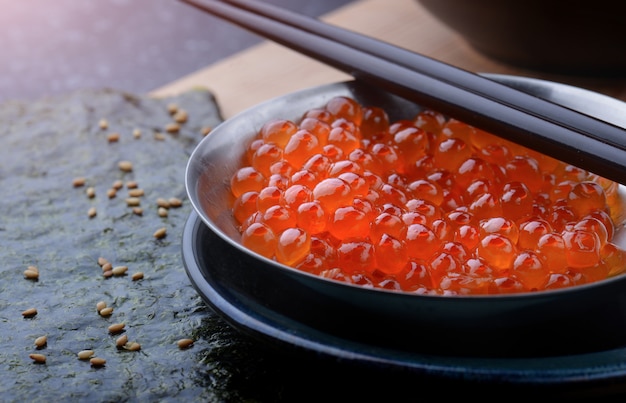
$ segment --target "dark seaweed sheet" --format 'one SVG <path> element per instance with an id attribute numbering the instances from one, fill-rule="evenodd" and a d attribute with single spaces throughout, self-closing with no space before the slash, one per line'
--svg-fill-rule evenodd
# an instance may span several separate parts
<path id="1" fill-rule="evenodd" d="M 181 233 L 191 209 L 185 197 L 184 172 L 189 155 L 202 136 L 202 127 L 214 127 L 222 120 L 212 93 L 198 89 L 173 98 L 157 99 L 110 90 L 87 90 L 30 103 L 8 102 L 0 105 L 0 388 L 2 401 L 191 401 L 278 400 L 281 394 L 281 382 L 268 382 L 267 367 L 273 356 L 220 320 L 204 303 L 191 285 L 181 260 Z M 113 200 L 105 194 L 116 179 L 135 180 L 146 193 L 142 198 L 143 216 L 134 215 L 125 203 L 127 188 L 121 189 Z M 141 343 L 138 353 L 115 348 L 116 337 L 107 333 L 108 325 L 124 321 L 129 340 Z M 173 120 L 166 107 L 172 102 L 188 112 L 189 118 L 179 133 L 166 133 L 164 127 Z M 96 259 L 103 255 L 114 265 L 128 265 L 127 276 L 104 278 Z M 156 198 L 178 197 L 184 201 L 182 207 L 170 209 L 167 219 L 157 216 Z M 77 351 L 89 349 L 108 361 L 104 368 L 92 368 L 88 361 L 77 360 Z M 103 300 L 115 309 L 112 316 L 104 319 L 96 311 L 96 302 Z M 39 281 L 25 280 L 23 272 L 30 265 L 39 267 Z M 130 160 L 134 166 L 132 173 L 124 173 L 116 166 L 120 160 Z M 182 338 L 197 339 L 187 351 L 177 348 L 176 341 Z M 47 355 L 47 364 L 35 364 L 28 355 L 37 352 Z M 33 341 L 42 334 L 48 337 L 47 347 L 37 351 Z M 157 241 L 152 233 L 162 226 L 168 230 L 166 238 Z M 34 318 L 24 319 L 21 312 L 34 306 L 39 312 Z M 86 187 L 73 188 L 72 179 L 81 176 L 87 179 Z M 90 200 L 84 191 L 88 185 L 96 188 L 96 196 Z M 109 143 L 107 134 L 118 131 L 121 140 Z M 131 273 L 142 271 L 145 279 L 132 282 Z M 91 206 L 97 207 L 97 216 L 90 219 L 86 213 Z M 106 118 L 110 127 L 102 131 L 97 122 Z M 131 135 L 134 128 L 140 128 L 143 134 L 138 140 Z M 154 139 L 157 131 L 164 136 L 163 140 Z"/>

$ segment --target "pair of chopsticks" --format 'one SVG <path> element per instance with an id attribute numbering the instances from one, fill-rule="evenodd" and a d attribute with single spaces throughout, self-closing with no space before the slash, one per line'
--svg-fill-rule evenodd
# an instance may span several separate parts
<path id="1" fill-rule="evenodd" d="M 319 21 L 260 1 L 242 0 L 180 0 L 188 4 L 345 72 L 360 80 L 410 100 L 424 107 L 428 107 L 509 140 L 620 183 L 626 183 L 626 130 L 601 120 L 514 89 L 484 77 L 387 43 Z"/>

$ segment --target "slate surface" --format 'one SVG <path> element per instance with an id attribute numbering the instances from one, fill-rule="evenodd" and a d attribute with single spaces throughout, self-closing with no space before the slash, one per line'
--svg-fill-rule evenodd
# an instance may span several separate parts
<path id="1" fill-rule="evenodd" d="M 9 102 L 0 105 L 0 340 L 0 395 L 3 401 L 227 401 L 275 399 L 276 391 L 266 392 L 265 387 L 238 381 L 243 359 L 253 373 L 255 358 L 245 353 L 253 344 L 218 319 L 206 306 L 189 283 L 181 259 L 181 233 L 191 208 L 185 197 L 184 171 L 189 155 L 202 136 L 202 127 L 214 127 L 222 120 L 211 93 L 200 90 L 161 100 L 109 90 L 88 90 L 29 103 Z M 141 198 L 142 216 L 134 214 L 125 202 L 128 189 L 122 188 L 112 200 L 105 194 L 117 179 L 124 181 L 134 180 L 145 193 Z M 124 322 L 127 337 L 141 344 L 141 351 L 128 351 L 115 347 L 117 336 L 108 334 L 108 325 Z M 163 128 L 173 120 L 166 108 L 172 102 L 188 112 L 189 118 L 179 133 L 167 133 Z M 105 278 L 96 259 L 106 257 L 114 266 L 127 265 L 128 275 Z M 156 198 L 182 198 L 183 207 L 169 209 L 169 217 L 162 218 L 157 215 Z M 77 358 L 78 351 L 92 348 L 97 356 L 106 359 L 105 367 L 95 368 Z M 97 301 L 104 301 L 115 310 L 109 318 L 99 316 L 96 310 Z M 25 279 L 23 272 L 30 265 L 39 267 L 39 281 Z M 194 346 L 181 351 L 175 342 L 182 338 L 196 339 Z M 123 172 L 117 167 L 120 160 L 132 161 L 133 172 Z M 28 356 L 36 352 L 47 356 L 46 364 L 36 364 Z M 48 344 L 38 351 L 34 344 L 35 338 L 47 334 Z M 158 240 L 152 235 L 161 226 L 168 230 L 165 238 Z M 22 311 L 35 307 L 39 313 L 32 318 L 23 318 Z M 73 187 L 73 177 L 86 177 L 85 187 Z M 107 135 L 114 132 L 121 134 L 118 142 L 108 142 Z M 130 277 L 135 272 L 144 272 L 144 278 L 135 282 Z M 86 197 L 86 187 L 95 187 L 95 198 Z M 90 219 L 86 213 L 91 206 L 97 208 L 97 215 Z M 110 123 L 105 131 L 97 125 L 102 118 Z M 134 139 L 132 131 L 140 128 L 142 136 Z M 164 139 L 154 138 L 158 131 Z"/>

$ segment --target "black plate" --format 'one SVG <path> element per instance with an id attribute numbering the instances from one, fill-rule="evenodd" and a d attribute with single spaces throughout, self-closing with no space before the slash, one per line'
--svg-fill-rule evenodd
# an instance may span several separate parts
<path id="1" fill-rule="evenodd" d="M 409 352 L 362 343 L 321 331 L 279 313 L 256 301 L 238 293 L 214 275 L 216 266 L 225 264 L 220 246 L 221 238 L 208 229 L 196 213 L 192 211 L 185 225 L 182 242 L 183 261 L 188 275 L 194 287 L 211 308 L 236 328 L 265 342 L 274 344 L 281 348 L 288 347 L 312 353 L 321 359 L 328 358 L 346 363 L 386 370 L 399 370 L 412 376 L 424 376 L 442 381 L 463 381 L 479 385 L 520 386 L 547 387 L 579 396 L 585 392 L 605 394 L 626 391 L 626 347 L 615 348 L 591 353 L 527 358 L 464 357 L 433 355 Z"/>

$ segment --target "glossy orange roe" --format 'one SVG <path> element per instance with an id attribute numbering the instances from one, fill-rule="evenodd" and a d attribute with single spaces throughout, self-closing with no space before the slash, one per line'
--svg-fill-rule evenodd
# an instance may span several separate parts
<path id="1" fill-rule="evenodd" d="M 324 106 L 306 111 L 300 122 L 278 119 L 265 123 L 249 146 L 240 169 L 231 177 L 231 189 L 235 199 L 231 212 L 240 226 L 243 245 L 267 258 L 322 277 L 364 286 L 420 294 L 453 295 L 501 294 L 556 289 L 600 280 L 626 271 L 626 252 L 611 241 L 624 210 L 615 183 L 432 111 L 425 109 L 412 118 L 392 123 L 382 108 L 362 106 L 349 97 L 335 97 Z"/>

